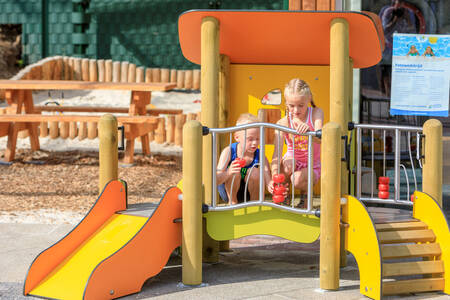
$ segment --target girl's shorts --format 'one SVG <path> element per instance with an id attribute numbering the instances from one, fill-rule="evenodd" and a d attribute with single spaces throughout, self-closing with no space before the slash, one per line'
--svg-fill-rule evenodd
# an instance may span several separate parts
<path id="1" fill-rule="evenodd" d="M 321 174 L 321 165 L 319 164 L 315 165 L 314 165 L 313 169 L 314 177 L 314 184 L 316 184 L 320 178 Z M 296 163 L 295 170 L 295 171 L 299 171 L 302 169 L 306 169 L 308 168 L 308 164 L 303 162 L 299 160 L 295 160 L 295 165 Z M 292 157 L 290 156 L 286 156 L 284 157 L 283 158 L 283 162 L 288 159 L 292 159 Z"/>

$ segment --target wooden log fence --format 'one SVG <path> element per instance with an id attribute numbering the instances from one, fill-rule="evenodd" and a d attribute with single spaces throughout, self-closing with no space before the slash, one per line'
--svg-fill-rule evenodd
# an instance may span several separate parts
<path id="1" fill-rule="evenodd" d="M 50 121 L 40 122 L 38 127 L 39 131 L 39 136 L 43 138 L 48 137 L 51 139 L 55 139 L 59 138 L 64 139 L 73 139 L 78 138 L 79 140 L 90 139 L 94 139 L 98 137 L 97 120 L 86 122 L 82 122 L 67 120 L 63 121 Z M 166 144 L 182 146 L 182 132 L 183 126 L 187 121 L 194 120 L 200 120 L 200 113 L 176 114 L 172 114 L 168 109 L 165 113 L 162 109 L 164 116 L 158 117 L 158 125 L 156 129 L 149 133 L 149 140 L 154 141 L 159 144 Z M 51 111 L 62 107 L 41 107 L 37 106 L 37 112 L 44 111 Z M 0 115 L 6 114 L 6 108 L 0 108 Z M 157 115 L 159 114 L 153 114 L 151 109 L 149 109 L 147 115 Z M 20 138 L 27 138 L 28 135 L 23 134 L 18 136 Z M 76 108 L 75 110 L 66 110 L 69 112 L 77 112 Z M 113 111 L 111 112 L 115 113 L 118 111 Z M 20 131 L 25 133 L 27 131 Z"/>

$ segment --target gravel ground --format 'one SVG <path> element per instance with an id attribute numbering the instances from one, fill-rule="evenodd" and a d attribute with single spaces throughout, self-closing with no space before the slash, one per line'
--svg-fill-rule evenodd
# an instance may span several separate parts
<path id="1" fill-rule="evenodd" d="M 19 149 L 17 153 L 15 162 L 10 165 L 0 164 L 0 221 L 6 217 L 10 220 L 35 214 L 41 215 L 41 219 L 54 218 L 56 222 L 71 222 L 70 216 L 56 218 L 54 214 L 73 214 L 77 219 L 80 214 L 85 214 L 96 200 L 98 195 L 98 153 L 82 151 L 58 152 L 38 151 L 32 154 L 30 150 Z M 135 158 L 135 165 L 131 167 L 119 167 L 119 178 L 125 180 L 128 184 L 128 203 L 154 202 L 159 201 L 161 196 L 168 187 L 176 185 L 181 178 L 181 157 L 160 155 L 146 156 L 137 154 Z M 0 150 L 0 160 L 2 160 L 4 150 Z"/>

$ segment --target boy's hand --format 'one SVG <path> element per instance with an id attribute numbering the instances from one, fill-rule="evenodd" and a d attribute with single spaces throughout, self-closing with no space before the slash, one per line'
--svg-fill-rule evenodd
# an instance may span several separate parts
<path id="1" fill-rule="evenodd" d="M 228 169 L 228 173 L 230 176 L 234 174 L 240 174 L 241 169 L 239 161 L 235 160 L 231 163 L 231 164 Z"/>
<path id="2" fill-rule="evenodd" d="M 275 186 L 276 186 L 276 183 L 272 180 L 268 183 L 267 187 L 268 191 L 272 194 L 273 194 Z M 286 186 L 285 187 L 285 193 L 284 191 L 283 195 L 285 198 L 288 196 L 289 189 L 288 191 L 289 184 L 287 183 L 282 185 Z"/>

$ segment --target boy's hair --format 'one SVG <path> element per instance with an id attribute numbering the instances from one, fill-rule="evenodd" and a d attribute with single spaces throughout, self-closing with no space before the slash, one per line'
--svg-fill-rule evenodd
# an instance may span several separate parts
<path id="1" fill-rule="evenodd" d="M 295 79 L 292 79 L 287 83 L 285 87 L 284 94 L 285 98 L 288 96 L 296 96 L 309 95 L 311 98 L 311 105 L 312 107 L 316 107 L 315 103 L 313 101 L 312 97 L 312 93 L 309 86 L 305 81 L 298 78 L 293 78 Z"/>
<path id="2" fill-rule="evenodd" d="M 256 116 L 252 114 L 248 113 L 244 113 L 240 115 L 236 122 L 236 125 L 241 125 L 245 124 L 254 123 L 260 122 L 260 119 Z"/>

